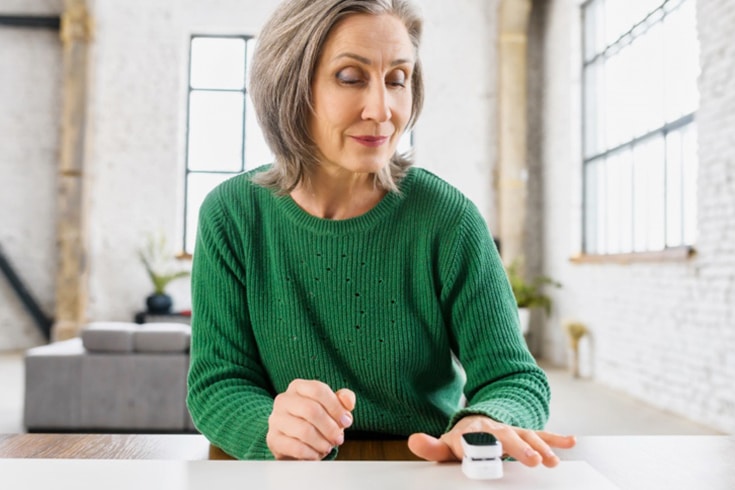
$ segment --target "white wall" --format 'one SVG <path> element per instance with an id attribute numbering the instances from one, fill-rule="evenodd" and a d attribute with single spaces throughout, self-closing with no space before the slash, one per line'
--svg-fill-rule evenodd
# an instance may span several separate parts
<path id="1" fill-rule="evenodd" d="M 273 0 L 156 0 L 90 0 L 96 31 L 92 49 L 87 167 L 91 177 L 89 226 L 90 320 L 130 320 L 142 307 L 151 285 L 135 255 L 147 232 L 162 231 L 177 245 L 182 206 L 188 43 L 190 34 L 255 34 L 277 2 Z M 430 169 L 467 192 L 493 225 L 492 173 L 495 163 L 496 21 L 497 0 L 419 0 L 426 19 L 422 55 L 426 76 L 426 106 L 416 131 L 417 164 Z M 45 201 L 30 200 L 29 208 L 44 216 L 38 237 L 30 236 L 21 223 L 13 222 L 0 233 L 22 250 L 19 259 L 44 272 L 42 278 L 31 270 L 27 279 L 48 312 L 53 315 L 54 217 L 50 208 L 56 160 L 47 156 L 43 176 L 28 176 L 10 185 L 0 180 L 0 192 L 12 203 L 32 192 L 45 194 Z M 41 342 L 29 318 L 0 278 L 0 350 L 19 349 Z M 60 45 L 52 33 L 44 57 L 53 59 L 45 69 L 53 83 L 43 82 L 46 91 L 58 91 Z M 169 287 L 177 309 L 189 308 L 188 280 L 178 280 Z M 49 5 L 41 0 L 27 0 L 12 13 L 26 13 Z M 52 97 L 27 102 L 35 107 L 57 107 L 60 101 Z M 2 46 L 25 60 L 29 55 L 17 41 Z M 57 131 L 56 115 L 50 112 L 51 121 L 36 121 L 46 133 Z M 7 175 L 19 176 L 29 172 L 21 161 L 14 161 Z M 33 141 L 10 142 L 27 152 L 36 151 Z M 3 200 L 0 212 L 4 223 L 12 211 Z M 28 85 L 28 78 L 15 78 L 16 87 Z M 52 153 L 59 139 L 53 139 L 46 153 Z M 46 191 L 39 189 L 39 182 L 45 182 Z M 0 95 L 5 105 L 6 89 Z"/>
<path id="2" fill-rule="evenodd" d="M 0 243 L 6 256 L 33 295 L 37 297 L 42 309 L 50 313 L 53 308 L 54 284 L 56 268 L 54 252 L 55 237 L 56 171 L 58 156 L 61 91 L 61 49 L 56 30 L 6 28 L 0 28 L 0 145 Z M 32 345 L 42 341 L 42 337 L 32 325 L 32 321 L 7 281 L 0 274 L 0 349 Z M 60 8 L 61 0 L 29 2 L 22 0 L 3 0 L 0 6 L 0 14 L 54 15 Z"/>
<path id="3" fill-rule="evenodd" d="M 212 2 L 195 2 L 130 0 L 125 2 L 98 0 L 92 3 L 96 29 L 92 60 L 92 83 L 89 127 L 91 144 L 89 162 L 92 172 L 90 228 L 90 319 L 130 320 L 134 312 L 142 309 L 145 296 L 151 292 L 149 282 L 136 256 L 136 251 L 144 242 L 146 233 L 162 231 L 168 238 L 172 249 L 180 244 L 179 233 L 182 216 L 188 56 L 188 45 L 191 34 L 211 33 L 216 34 L 255 33 L 273 7 L 268 2 L 235 0 Z M 171 283 L 169 290 L 175 300 L 174 309 L 190 308 L 188 278 Z"/>
<path id="4" fill-rule="evenodd" d="M 580 69 L 578 0 L 555 0 L 548 5 L 545 41 L 545 79 L 543 156 L 546 194 L 544 200 L 544 261 L 547 273 L 562 282 L 565 288 L 554 292 L 556 313 L 546 327 L 543 356 L 562 364 L 566 359 L 566 341 L 560 328 L 563 319 L 578 318 L 592 330 L 592 350 L 594 374 L 602 382 L 652 404 L 728 432 L 735 432 L 735 147 L 735 29 L 735 4 L 727 0 L 698 0 L 698 17 L 701 52 L 700 108 L 696 116 L 699 138 L 699 224 L 695 258 L 672 262 L 617 264 L 573 264 L 568 260 L 580 250 L 581 175 L 579 77 Z"/>
<path id="5" fill-rule="evenodd" d="M 426 100 L 423 115 L 417 127 L 416 141 L 417 149 L 417 164 L 431 170 L 461 189 L 477 204 L 492 229 L 496 229 L 496 209 L 492 187 L 497 155 L 497 81 L 498 73 L 497 48 L 498 41 L 497 16 L 499 0 L 419 0 L 425 19 L 425 35 L 421 53 L 425 70 Z"/>

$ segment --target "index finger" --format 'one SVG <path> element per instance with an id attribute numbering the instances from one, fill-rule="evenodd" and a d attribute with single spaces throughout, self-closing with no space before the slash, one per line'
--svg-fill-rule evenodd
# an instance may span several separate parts
<path id="1" fill-rule="evenodd" d="M 344 388 L 334 392 L 342 404 L 344 408 L 351 412 L 354 408 L 356 403 L 356 396 L 354 392 L 348 389 Z"/>
<path id="2" fill-rule="evenodd" d="M 295 380 L 289 387 L 293 387 L 297 394 L 306 398 L 312 399 L 321 405 L 333 420 L 342 428 L 348 428 L 352 423 L 352 417 L 349 410 L 343 404 L 335 392 L 326 384 L 322 382 L 314 380 Z"/>

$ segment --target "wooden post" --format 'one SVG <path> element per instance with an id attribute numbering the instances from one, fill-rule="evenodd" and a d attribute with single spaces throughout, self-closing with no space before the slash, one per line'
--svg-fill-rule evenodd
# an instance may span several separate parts
<path id="1" fill-rule="evenodd" d="M 527 207 L 527 182 L 528 178 L 527 153 L 527 33 L 532 3 L 531 0 L 502 0 L 500 7 L 500 36 L 499 57 L 500 61 L 499 102 L 499 163 L 498 168 L 499 230 L 503 259 L 506 265 L 523 255 Z"/>
<path id="2" fill-rule="evenodd" d="M 87 110 L 88 50 L 92 35 L 92 23 L 85 0 L 65 0 L 60 33 L 63 49 L 63 91 L 60 158 L 58 179 L 57 258 L 55 323 L 52 330 L 52 339 L 59 340 L 75 337 L 86 319 L 88 271 L 87 261 L 86 202 L 85 145 Z"/>

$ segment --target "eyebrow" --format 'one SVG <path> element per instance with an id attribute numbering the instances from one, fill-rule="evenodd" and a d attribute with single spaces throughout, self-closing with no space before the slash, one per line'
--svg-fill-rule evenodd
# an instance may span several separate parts
<path id="1" fill-rule="evenodd" d="M 353 59 L 361 63 L 368 65 L 372 65 L 372 61 L 365 57 L 352 53 L 343 53 L 334 57 L 332 61 L 342 58 L 348 58 Z M 404 64 L 411 64 L 415 61 L 411 59 L 402 59 L 397 59 L 391 62 L 389 66 L 396 66 Z"/>

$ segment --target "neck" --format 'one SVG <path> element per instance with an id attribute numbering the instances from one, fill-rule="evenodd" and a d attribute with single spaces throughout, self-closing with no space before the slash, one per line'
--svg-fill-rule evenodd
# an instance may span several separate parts
<path id="1" fill-rule="evenodd" d="M 376 206 L 387 192 L 376 186 L 374 174 L 351 174 L 343 176 L 334 176 L 317 174 L 301 181 L 291 193 L 292 199 L 303 209 L 311 215 L 325 219 L 340 220 L 356 217 L 366 213 Z"/>

